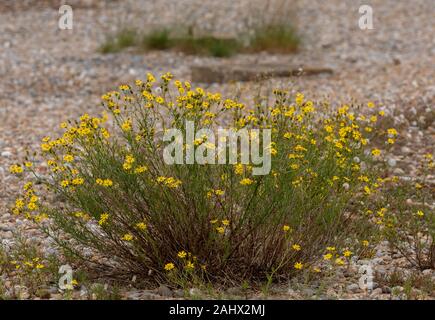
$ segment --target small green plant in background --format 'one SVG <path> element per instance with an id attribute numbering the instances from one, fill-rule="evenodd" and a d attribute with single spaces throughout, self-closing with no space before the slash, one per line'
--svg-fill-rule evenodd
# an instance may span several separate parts
<path id="1" fill-rule="evenodd" d="M 106 37 L 106 41 L 101 45 L 99 51 L 103 53 L 115 53 L 121 51 L 126 48 L 133 47 L 138 50 L 166 50 L 170 49 L 193 55 L 203 55 L 217 57 L 229 57 L 238 53 L 244 53 L 264 51 L 272 53 L 290 53 L 296 51 L 300 43 L 300 39 L 295 32 L 290 26 L 282 25 L 277 26 L 267 26 L 264 28 L 259 28 L 249 40 L 247 44 L 242 43 L 241 39 L 233 38 L 220 38 L 212 36 L 194 36 L 190 34 L 179 34 L 173 37 L 170 29 L 158 29 L 152 30 L 141 36 L 139 31 L 127 30 L 123 30 L 114 36 L 110 36 Z"/>
<path id="2" fill-rule="evenodd" d="M 124 49 L 131 47 L 136 46 L 138 41 L 138 36 L 136 31 L 132 29 L 123 29 L 114 35 L 116 36 L 107 36 L 105 42 L 100 46 L 99 51 L 105 54 L 112 53 L 116 53 L 121 51 Z"/>
<path id="3" fill-rule="evenodd" d="M 172 42 L 170 38 L 170 31 L 166 29 L 159 29 L 152 31 L 143 36 L 142 41 L 142 46 L 144 49 L 155 50 L 164 50 L 168 49 L 172 46 Z"/>
<path id="4" fill-rule="evenodd" d="M 299 47 L 301 42 L 300 38 L 292 27 L 288 25 L 271 25 L 264 28 L 257 29 L 254 34 L 251 40 L 250 44 L 246 49 L 248 52 L 253 51 L 251 52 L 265 51 L 271 53 L 291 53 L 296 51 Z"/>
<path id="5" fill-rule="evenodd" d="M 204 55 L 208 55 L 216 57 L 228 57 L 235 53 L 239 45 L 234 39 L 221 39 L 213 37 L 195 37 L 191 35 L 180 35 L 176 37 L 171 37 L 171 32 L 167 29 L 157 29 L 146 34 L 142 39 L 142 48 L 146 50 L 161 50 L 172 49 L 183 52 L 187 54 Z"/>

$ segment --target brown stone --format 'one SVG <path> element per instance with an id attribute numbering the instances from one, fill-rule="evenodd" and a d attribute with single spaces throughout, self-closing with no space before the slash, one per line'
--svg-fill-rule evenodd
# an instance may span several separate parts
<path id="1" fill-rule="evenodd" d="M 322 74 L 332 74 L 333 72 L 332 68 L 322 67 L 317 67 L 311 66 L 299 67 L 280 64 L 257 64 L 259 65 L 245 64 L 229 65 L 213 64 L 215 65 L 197 66 L 191 66 L 191 73 L 192 81 L 202 83 L 222 83 L 234 81 L 253 81 L 279 77 L 308 76 Z"/>

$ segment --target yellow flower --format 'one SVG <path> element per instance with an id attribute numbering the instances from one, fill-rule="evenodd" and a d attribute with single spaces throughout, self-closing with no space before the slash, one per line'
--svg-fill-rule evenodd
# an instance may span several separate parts
<path id="1" fill-rule="evenodd" d="M 22 173 L 23 172 L 23 168 L 19 165 L 13 164 L 15 165 L 10 166 L 10 172 L 16 174 Z"/>
<path id="2" fill-rule="evenodd" d="M 150 83 L 154 83 L 156 80 L 153 74 L 149 73 L 147 73 L 147 81 Z"/>
<path id="3" fill-rule="evenodd" d="M 104 181 L 103 179 L 103 184 L 101 184 L 105 187 L 111 187 L 113 185 L 113 181 L 109 179 L 105 179 Z"/>
<path id="4" fill-rule="evenodd" d="M 40 145 L 42 151 L 47 152 L 51 150 L 51 147 L 49 143 L 43 143 L 42 145 L 41 143 L 41 147 Z"/>
<path id="5" fill-rule="evenodd" d="M 179 252 L 178 252 L 177 256 L 182 259 L 184 259 L 187 255 L 187 254 L 184 250 Z"/>
<path id="6" fill-rule="evenodd" d="M 326 250 L 329 251 L 333 252 L 337 250 L 336 249 L 335 247 L 327 247 Z"/>
<path id="7" fill-rule="evenodd" d="M 65 155 L 64 154 L 63 160 L 66 162 L 72 162 L 74 160 L 74 156 L 69 154 Z"/>
<path id="8" fill-rule="evenodd" d="M 329 254 L 326 254 L 323 256 L 324 260 L 330 260 L 332 258 L 332 254 L 331 253 L 327 253 Z"/>
<path id="9" fill-rule="evenodd" d="M 168 177 L 160 176 L 155 180 L 159 183 L 163 184 L 168 187 L 171 188 L 178 188 L 182 183 L 182 181 L 174 178 L 172 177 Z"/>
<path id="10" fill-rule="evenodd" d="M 397 130 L 393 128 L 391 128 L 387 130 L 388 135 L 395 136 L 398 134 Z"/>
<path id="11" fill-rule="evenodd" d="M 27 205 L 27 208 L 32 211 L 37 209 L 37 205 L 35 203 L 31 202 Z"/>
<path id="12" fill-rule="evenodd" d="M 133 240 L 133 235 L 132 235 L 128 233 L 124 235 L 121 239 L 125 241 L 129 241 Z"/>
<path id="13" fill-rule="evenodd" d="M 296 96 L 295 101 L 298 105 L 302 105 L 302 104 L 304 100 L 304 95 L 301 93 L 297 93 Z"/>
<path id="14" fill-rule="evenodd" d="M 72 180 L 72 184 L 75 185 L 82 185 L 84 183 L 84 179 L 82 178 L 76 178 Z"/>
<path id="15" fill-rule="evenodd" d="M 22 209 L 24 206 L 24 201 L 21 199 L 16 199 L 15 203 L 15 207 L 18 209 Z"/>
<path id="16" fill-rule="evenodd" d="M 212 219 L 214 220 L 210 220 L 211 225 L 212 224 L 216 224 L 218 221 L 218 219 Z"/>
<path id="17" fill-rule="evenodd" d="M 24 185 L 23 189 L 24 187 L 24 190 L 28 191 L 29 190 L 32 188 L 33 184 L 32 182 L 28 182 Z"/>
<path id="18" fill-rule="evenodd" d="M 301 270 L 303 268 L 303 264 L 301 262 L 297 262 L 294 264 L 294 268 L 298 270 Z"/>
<path id="19" fill-rule="evenodd" d="M 110 136 L 110 134 L 108 130 L 104 128 L 101 128 L 101 133 L 104 138 L 108 139 Z"/>
<path id="20" fill-rule="evenodd" d="M 290 226 L 286 225 L 283 226 L 283 231 L 286 232 L 290 231 Z"/>
<path id="21" fill-rule="evenodd" d="M 98 223 L 100 226 L 104 225 L 107 221 L 109 217 L 109 214 L 107 213 L 103 213 L 102 215 L 101 213 L 100 220 L 99 219 Z"/>
<path id="22" fill-rule="evenodd" d="M 69 185 L 69 181 L 68 180 L 64 180 L 62 181 L 61 182 L 61 186 L 65 188 Z"/>
<path id="23" fill-rule="evenodd" d="M 345 258 L 346 257 L 350 257 L 352 254 L 352 252 L 348 250 L 345 250 L 343 254 Z"/>
<path id="24" fill-rule="evenodd" d="M 132 123 L 130 119 L 126 120 L 122 123 L 121 128 L 124 132 L 126 132 L 130 131 L 132 127 Z"/>
<path id="25" fill-rule="evenodd" d="M 298 244 L 293 244 L 292 247 L 292 249 L 296 251 L 300 251 L 301 250 L 301 246 Z"/>
<path id="26" fill-rule="evenodd" d="M 365 240 L 363 240 L 362 243 L 362 245 L 366 247 L 369 246 L 369 241 Z"/>
<path id="27" fill-rule="evenodd" d="M 144 231 L 142 230 L 146 230 L 147 226 L 144 222 L 139 222 L 141 223 L 137 223 L 136 226 L 138 229 Z"/>
<path id="28" fill-rule="evenodd" d="M 214 192 L 216 195 L 221 196 L 225 194 L 226 193 L 222 190 L 218 189 L 217 188 Z"/>
<path id="29" fill-rule="evenodd" d="M 228 226 L 230 223 L 230 221 L 226 219 L 224 219 L 223 221 L 222 219 L 222 224 L 226 226 Z"/>
<path id="30" fill-rule="evenodd" d="M 165 263 L 164 270 L 169 271 L 173 270 L 175 267 L 176 266 L 172 263 L 167 263 L 166 265 Z"/>
<path id="31" fill-rule="evenodd" d="M 240 175 L 244 174 L 243 173 L 243 169 L 244 169 L 242 164 L 238 163 L 240 164 L 236 164 L 234 167 L 235 174 Z"/>
<path id="32" fill-rule="evenodd" d="M 186 269 L 193 270 L 194 268 L 194 264 L 190 261 L 188 261 L 185 267 Z"/>
<path id="33" fill-rule="evenodd" d="M 374 148 L 371 152 L 373 156 L 378 156 L 382 153 L 381 152 L 380 150 L 375 148 L 375 150 Z"/>
<path id="34" fill-rule="evenodd" d="M 424 216 L 424 212 L 420 210 L 419 210 L 416 212 L 417 216 L 422 217 Z"/>
<path id="35" fill-rule="evenodd" d="M 368 108 L 374 108 L 375 106 L 376 105 L 372 102 L 368 102 L 367 104 Z"/>
<path id="36" fill-rule="evenodd" d="M 300 145 L 296 145 L 294 148 L 294 150 L 298 152 L 299 151 L 304 152 L 308 150 L 304 147 Z"/>
<path id="37" fill-rule="evenodd" d="M 154 100 L 159 104 L 163 104 L 164 102 L 164 98 L 159 96 L 160 97 L 158 97 Z"/>
<path id="38" fill-rule="evenodd" d="M 113 185 L 113 181 L 109 179 L 104 179 L 104 180 L 99 178 L 97 179 L 96 180 L 96 184 L 101 185 L 99 186 L 110 187 Z"/>
<path id="39" fill-rule="evenodd" d="M 253 180 L 248 178 L 245 178 L 241 180 L 240 183 L 242 185 L 250 185 L 254 182 Z"/>
<path id="40" fill-rule="evenodd" d="M 218 233 L 223 234 L 225 232 L 225 228 L 223 227 L 217 227 L 216 230 Z"/>
<path id="41" fill-rule="evenodd" d="M 345 264 L 344 263 L 343 259 L 339 258 L 338 257 L 335 261 L 336 264 L 341 266 Z"/>
<path id="42" fill-rule="evenodd" d="M 44 265 L 39 263 L 36 265 L 36 269 L 40 269 L 44 268 Z"/>
<path id="43" fill-rule="evenodd" d="M 367 195 L 370 195 L 371 194 L 371 190 L 368 186 L 364 186 L 364 190 Z"/>
<path id="44" fill-rule="evenodd" d="M 138 167 L 134 170 L 136 174 L 139 174 L 144 172 L 148 169 L 147 168 L 146 166 L 140 166 Z"/>

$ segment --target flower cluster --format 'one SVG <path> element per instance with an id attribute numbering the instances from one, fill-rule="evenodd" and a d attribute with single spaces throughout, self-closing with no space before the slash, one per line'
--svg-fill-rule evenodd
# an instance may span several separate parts
<path id="1" fill-rule="evenodd" d="M 253 278 L 267 274 L 272 269 L 277 273 L 286 274 L 309 269 L 319 272 L 324 262 L 343 267 L 358 252 L 369 246 L 374 231 L 395 225 L 388 206 L 374 204 L 381 190 L 394 179 L 381 176 L 377 168 L 385 162 L 388 146 L 396 142 L 398 134 L 395 128 L 379 129 L 377 124 L 385 114 L 372 103 L 363 108 L 345 104 L 334 106 L 326 101 L 315 102 L 298 93 L 293 94 L 284 90 L 274 90 L 272 97 L 259 97 L 252 105 L 233 99 L 223 99 L 219 93 L 213 93 L 173 78 L 169 72 L 158 79 L 150 73 L 145 79 L 104 94 L 102 100 L 105 110 L 99 118 L 85 114 L 77 121 L 62 123 L 63 134 L 58 138 L 44 137 L 41 146 L 41 155 L 48 168 L 49 177 L 37 176 L 40 181 L 66 205 L 59 206 L 57 202 L 42 203 L 30 183 L 26 185 L 23 196 L 17 199 L 13 211 L 36 221 L 49 217 L 56 228 L 83 245 L 115 260 L 131 272 L 146 273 L 155 269 L 161 278 L 180 270 L 191 274 L 200 271 L 215 279 L 242 275 Z M 253 175 L 253 164 L 242 163 L 240 153 L 234 163 L 214 165 L 200 164 L 165 164 L 162 153 L 168 142 L 161 138 L 168 129 L 175 128 L 185 133 L 185 120 L 193 121 L 196 126 L 213 130 L 225 125 L 232 129 L 271 129 L 272 141 L 264 149 L 271 154 L 271 173 L 263 176 Z M 183 150 L 212 150 L 213 144 L 204 137 L 200 136 L 183 145 Z M 12 165 L 11 171 L 19 175 L 26 169 L 33 170 L 31 163 Z M 424 222 L 428 215 L 422 207 L 414 215 Z M 248 136 L 251 141 L 258 141 L 262 135 L 253 133 Z M 433 166 L 432 157 L 426 156 L 427 163 Z"/>

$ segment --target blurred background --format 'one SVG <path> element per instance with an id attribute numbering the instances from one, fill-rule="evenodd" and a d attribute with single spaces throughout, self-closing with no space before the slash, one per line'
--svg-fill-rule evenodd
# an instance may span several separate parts
<path id="1" fill-rule="evenodd" d="M 435 7 L 432 0 L 375 0 L 369 1 L 347 0 L 177 0 L 73 0 L 67 1 L 45 0 L 0 0 L 0 180 L 0 220 L 8 222 L 10 218 L 7 207 L 17 186 L 15 179 L 7 174 L 9 166 L 17 161 L 26 149 L 35 150 L 43 136 L 55 134 L 60 122 L 86 113 L 100 113 L 99 100 L 104 91 L 116 88 L 120 83 L 130 83 L 135 79 L 144 79 L 148 71 L 157 74 L 171 71 L 177 79 L 190 80 L 226 96 L 240 90 L 248 98 L 256 92 L 259 83 L 265 87 L 281 87 L 303 92 L 312 99 L 328 98 L 338 103 L 375 101 L 386 113 L 412 145 L 397 144 L 395 148 L 400 170 L 413 171 L 413 163 L 406 157 L 416 150 L 429 152 L 434 140 L 435 64 Z M 73 8 L 73 30 L 61 30 L 58 25 L 60 17 L 59 8 L 65 2 Z M 373 7 L 373 30 L 361 30 L 358 24 L 361 14 L 357 11 L 362 4 Z M 267 80 L 254 79 L 259 72 L 270 75 Z M 314 70 L 311 75 L 303 70 Z"/>

